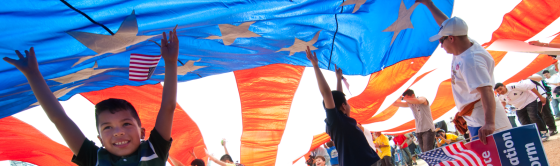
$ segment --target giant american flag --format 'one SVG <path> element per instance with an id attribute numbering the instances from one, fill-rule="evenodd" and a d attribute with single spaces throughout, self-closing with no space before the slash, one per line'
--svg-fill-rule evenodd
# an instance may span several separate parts
<path id="1" fill-rule="evenodd" d="M 101 35 L 108 40 L 114 41 L 110 33 L 59 1 L 37 1 L 3 0 L 0 4 L 0 21 L 14 24 L 0 24 L 0 56 L 15 58 L 14 49 L 22 50 L 34 46 L 42 73 L 55 95 L 59 98 L 69 117 L 75 121 L 88 139 L 98 142 L 93 114 L 94 104 L 109 97 L 126 99 L 132 103 L 138 111 L 144 128 L 149 132 L 153 127 L 161 98 L 164 63 L 158 63 L 151 78 L 145 81 L 129 81 L 130 54 L 159 55 L 159 47 L 150 40 L 158 41 L 162 31 L 169 31 L 177 25 L 180 43 L 178 98 L 172 133 L 173 141 L 169 159 L 169 165 L 188 165 L 195 158 L 187 154 L 192 151 L 200 158 L 206 159 L 204 148 L 217 156 L 225 153 L 219 142 L 226 137 L 228 151 L 234 159 L 248 166 L 289 165 L 305 165 L 302 156 L 330 139 L 325 132 L 325 114 L 313 71 L 300 48 L 304 46 L 313 46 L 320 60 L 320 65 L 331 88 L 335 88 L 334 64 L 341 67 L 350 86 L 349 92 L 345 89 L 355 119 L 369 130 L 397 134 L 415 130 L 411 109 L 390 106 L 408 88 L 412 88 L 420 96 L 425 96 L 430 102 L 434 120 L 448 119 L 456 111 L 451 91 L 449 65 L 452 58 L 436 43 L 427 40 L 440 29 L 427 8 L 413 0 L 298 0 L 252 1 L 245 0 L 155 1 L 67 1 L 71 5 L 116 34 L 123 34 L 135 39 L 126 44 L 105 45 L 100 49 L 80 42 L 80 34 Z M 41 165 L 74 165 L 70 161 L 72 154 L 62 138 L 36 101 L 23 75 L 12 66 L 0 60 L 0 151 L 0 160 L 19 160 Z M 511 0 L 497 1 L 475 0 L 466 1 L 432 0 L 446 14 L 460 16 L 469 24 L 469 36 L 480 43 L 490 45 L 497 39 L 535 40 L 560 42 L 555 36 L 560 28 L 560 2 L 552 0 Z M 495 74 L 496 81 L 505 83 L 519 81 L 555 62 L 545 55 L 509 52 L 489 51 L 496 61 Z M 388 27 L 408 18 L 414 27 L 397 30 Z M 128 27 L 130 31 L 119 31 L 123 22 L 134 12 L 136 19 Z"/>

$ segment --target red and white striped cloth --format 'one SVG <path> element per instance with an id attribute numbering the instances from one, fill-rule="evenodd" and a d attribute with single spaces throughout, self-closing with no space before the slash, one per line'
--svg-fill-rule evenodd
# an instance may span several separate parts
<path id="1" fill-rule="evenodd" d="M 150 55 L 136 54 L 132 53 L 130 57 L 129 74 L 129 80 L 136 81 L 144 81 L 149 79 L 154 70 L 161 58 L 161 55 Z"/>
<path id="2" fill-rule="evenodd" d="M 458 142 L 460 143 L 456 143 L 440 148 L 436 149 L 420 154 L 420 156 L 428 165 L 433 166 L 484 166 L 482 159 L 479 155 L 472 151 L 468 149 L 464 146 L 463 142 Z"/>

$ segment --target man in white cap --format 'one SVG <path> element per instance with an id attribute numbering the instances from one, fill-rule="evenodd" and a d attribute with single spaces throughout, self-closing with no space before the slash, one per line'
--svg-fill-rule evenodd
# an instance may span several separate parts
<path id="1" fill-rule="evenodd" d="M 466 121 L 468 130 L 472 136 L 478 136 L 485 145 L 486 143 L 486 137 L 492 133 L 512 128 L 505 111 L 498 99 L 494 96 L 493 87 L 495 83 L 493 74 L 494 68 L 494 61 L 491 55 L 479 44 L 473 41 L 467 36 L 468 28 L 466 23 L 461 18 L 455 17 L 448 19 L 434 4 L 431 0 L 416 0 L 425 5 L 431 12 L 437 23 L 441 25 L 440 30 L 437 35 L 431 37 L 429 41 L 435 41 L 439 39 L 441 47 L 445 49 L 447 53 L 453 54 L 453 60 L 451 66 L 451 79 L 453 96 L 458 110 L 460 110 L 455 119 L 462 118 Z M 455 127 L 460 127 L 458 123 Z"/>

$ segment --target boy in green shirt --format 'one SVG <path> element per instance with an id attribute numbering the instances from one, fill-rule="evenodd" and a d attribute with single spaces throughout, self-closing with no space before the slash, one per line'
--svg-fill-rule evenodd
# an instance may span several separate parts
<path id="1" fill-rule="evenodd" d="M 25 75 L 38 101 L 51 121 L 54 123 L 57 129 L 61 134 L 70 149 L 74 154 L 72 161 L 79 165 L 91 166 L 96 165 L 165 165 L 167 160 L 168 154 L 172 142 L 171 135 L 172 121 L 176 105 L 177 85 L 177 66 L 179 42 L 174 29 L 169 35 L 169 42 L 164 31 L 161 43 L 161 54 L 165 62 L 165 85 L 163 89 L 163 96 L 161 106 L 156 121 L 155 126 L 148 141 L 143 141 L 145 134 L 145 129 L 141 127 L 141 123 L 138 114 L 131 104 L 125 100 L 119 99 L 108 99 L 96 104 L 95 115 L 98 132 L 98 138 L 104 147 L 97 147 L 92 141 L 87 140 L 85 136 L 75 123 L 67 116 L 63 108 L 57 99 L 50 90 L 38 68 L 38 64 L 33 47 L 25 51 L 26 57 L 16 50 L 19 60 L 17 60 L 5 57 L 4 60 L 13 65 Z"/>

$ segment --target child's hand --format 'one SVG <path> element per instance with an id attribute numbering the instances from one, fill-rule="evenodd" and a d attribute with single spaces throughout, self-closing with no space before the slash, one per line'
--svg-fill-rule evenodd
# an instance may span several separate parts
<path id="1" fill-rule="evenodd" d="M 3 60 L 13 65 L 25 75 L 31 74 L 32 73 L 39 72 L 38 65 L 34 51 L 34 47 L 31 47 L 29 51 L 25 50 L 25 52 L 26 56 L 24 56 L 17 50 L 15 51 L 19 58 L 19 60 L 12 59 L 4 56 Z"/>
<path id="2" fill-rule="evenodd" d="M 178 58 L 179 45 L 179 41 L 176 33 L 176 29 L 173 29 L 173 31 L 170 31 L 169 34 L 169 40 L 168 40 L 165 32 L 162 33 L 163 37 L 161 40 L 161 46 L 160 51 L 161 49 L 161 54 L 163 58 L 166 62 L 171 62 L 176 63 L 176 62 Z"/>
<path id="3" fill-rule="evenodd" d="M 342 69 L 341 68 L 337 68 L 337 66 L 335 63 L 335 70 L 337 78 L 337 80 L 341 80 L 343 76 Z"/>
<path id="4" fill-rule="evenodd" d="M 318 66 L 318 60 L 316 54 L 317 53 L 312 53 L 309 47 L 310 46 L 307 46 L 307 50 L 306 51 L 307 57 L 311 62 L 313 66 Z"/>

